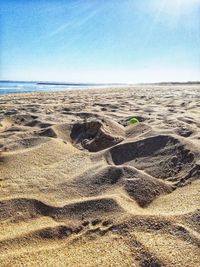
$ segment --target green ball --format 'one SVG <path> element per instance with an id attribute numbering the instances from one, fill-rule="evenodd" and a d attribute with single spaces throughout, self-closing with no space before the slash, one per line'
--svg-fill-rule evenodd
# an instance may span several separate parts
<path id="1" fill-rule="evenodd" d="M 138 118 L 133 118 L 135 117 L 131 118 L 129 121 L 129 124 L 135 124 L 139 122 L 137 119 Z"/>

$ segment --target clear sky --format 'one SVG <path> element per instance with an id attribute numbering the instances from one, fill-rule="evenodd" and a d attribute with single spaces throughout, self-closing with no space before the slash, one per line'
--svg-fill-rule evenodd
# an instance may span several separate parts
<path id="1" fill-rule="evenodd" d="M 200 80 L 200 0 L 0 0 L 0 79 L 29 80 L 38 80 L 80 82 L 143 82 Z"/>

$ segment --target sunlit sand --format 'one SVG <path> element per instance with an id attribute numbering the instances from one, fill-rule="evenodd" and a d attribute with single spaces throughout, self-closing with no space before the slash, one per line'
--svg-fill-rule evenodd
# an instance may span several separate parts
<path id="1" fill-rule="evenodd" d="M 200 92 L 199 85 L 176 85 L 155 86 L 133 86 L 133 87 L 47 93 L 33 93 L 6 95 L 1 97 L 0 132 L 0 143 L 1 147 L 0 166 L 0 266 L 135 266 L 187 266 L 198 267 L 200 260 L 199 246 L 200 242 L 199 226 L 200 208 L 200 131 L 200 106 L 199 102 Z M 134 117 L 139 121 L 134 124 L 129 124 L 130 119 Z"/>

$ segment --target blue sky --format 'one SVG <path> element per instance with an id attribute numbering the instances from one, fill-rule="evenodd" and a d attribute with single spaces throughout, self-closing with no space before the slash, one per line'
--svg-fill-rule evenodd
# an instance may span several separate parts
<path id="1" fill-rule="evenodd" d="M 29 80 L 66 81 L 75 82 L 143 82 L 200 80 L 200 0 L 64 0 L 0 0 L 0 79 Z"/>

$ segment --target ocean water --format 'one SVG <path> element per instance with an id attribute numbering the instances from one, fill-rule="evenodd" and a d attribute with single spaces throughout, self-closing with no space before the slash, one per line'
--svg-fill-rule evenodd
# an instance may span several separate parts
<path id="1" fill-rule="evenodd" d="M 20 82 L 0 81 L 0 95 L 5 94 L 15 93 L 32 92 L 52 91 L 72 90 L 77 89 L 86 89 L 100 87 L 104 87 L 109 85 L 91 84 L 72 83 L 66 84 L 49 84 L 33 82 Z"/>

